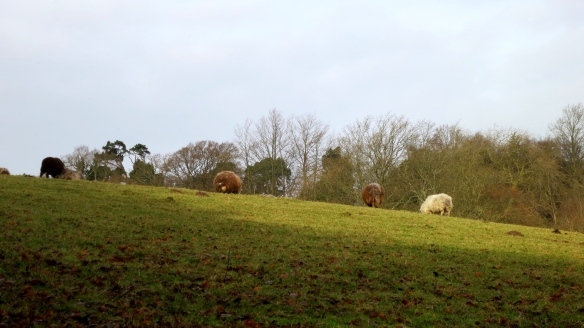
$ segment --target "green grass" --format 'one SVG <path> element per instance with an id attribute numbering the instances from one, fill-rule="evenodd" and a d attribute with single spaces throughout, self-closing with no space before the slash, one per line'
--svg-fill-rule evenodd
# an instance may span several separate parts
<path id="1" fill-rule="evenodd" d="M 80 325 L 111 326 L 233 326 L 237 327 L 304 326 L 455 327 L 482 326 L 559 327 L 584 327 L 584 234 L 571 232 L 554 233 L 547 229 L 489 223 L 467 219 L 257 196 L 208 193 L 207 198 L 192 190 L 121 185 L 84 181 L 71 181 L 10 176 L 0 176 L 0 326 L 71 326 Z M 512 235 L 510 231 L 520 232 L 523 236 Z"/>

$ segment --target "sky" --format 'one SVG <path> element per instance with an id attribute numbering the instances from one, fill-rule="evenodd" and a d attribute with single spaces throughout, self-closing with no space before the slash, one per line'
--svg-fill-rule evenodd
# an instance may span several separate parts
<path id="1" fill-rule="evenodd" d="M 274 108 L 285 116 L 313 114 L 335 133 L 365 117 L 391 113 L 414 122 L 425 120 L 438 124 L 456 124 L 468 131 L 479 132 L 495 128 L 515 128 L 540 138 L 549 135 L 549 125 L 561 117 L 563 107 L 584 101 L 584 0 L 475 1 L 301 1 L 218 0 L 204 1 L 130 1 L 126 0 L 50 1 L 0 1 L 0 167 L 6 167 L 14 174 L 39 174 L 42 158 L 64 156 L 82 144 L 99 149 L 109 141 L 121 140 L 129 147 L 142 142 L 155 154 L 173 153 L 193 141 L 234 142 L 236 126 L 248 119 L 256 122 Z"/>

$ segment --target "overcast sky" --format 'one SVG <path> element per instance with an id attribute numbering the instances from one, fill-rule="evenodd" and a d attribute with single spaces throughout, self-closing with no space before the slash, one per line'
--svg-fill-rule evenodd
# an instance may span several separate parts
<path id="1" fill-rule="evenodd" d="M 286 116 L 313 113 L 336 133 L 365 116 L 377 116 L 390 112 L 414 122 L 423 119 L 439 124 L 456 124 L 472 132 L 485 131 L 494 127 L 523 129 L 535 137 L 548 135 L 548 125 L 558 119 L 566 105 L 584 102 L 584 0 L 527 1 L 262 1 L 246 0 L 224 1 L 108 1 L 0 1 L 0 167 L 6 167 L 14 174 L 38 174 L 43 157 L 65 155 L 81 144 L 100 149 L 107 141 L 123 140 L 129 147 L 142 142 L 154 153 L 170 153 L 199 140 L 235 141 L 234 127 L 248 119 L 257 121 L 274 107 Z"/>

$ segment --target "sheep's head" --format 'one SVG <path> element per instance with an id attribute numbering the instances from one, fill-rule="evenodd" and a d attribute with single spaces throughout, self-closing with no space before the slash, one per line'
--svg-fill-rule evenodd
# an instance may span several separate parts
<path id="1" fill-rule="evenodd" d="M 226 186 L 221 186 L 221 189 L 224 193 L 226 190 Z"/>

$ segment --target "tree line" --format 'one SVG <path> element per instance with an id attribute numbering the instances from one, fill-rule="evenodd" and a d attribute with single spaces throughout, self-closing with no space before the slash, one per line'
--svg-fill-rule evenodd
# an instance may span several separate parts
<path id="1" fill-rule="evenodd" d="M 328 125 L 313 114 L 295 115 L 286 118 L 274 108 L 257 121 L 248 120 L 235 127 L 234 142 L 197 141 L 169 154 L 152 154 L 144 144 L 137 144 L 129 149 L 122 141 L 109 141 L 100 149 L 90 150 L 88 146 L 80 146 L 62 158 L 68 167 L 83 172 L 89 180 L 132 183 L 213 191 L 212 180 L 218 172 L 228 170 L 236 172 L 243 178 L 243 194 L 270 194 L 276 196 L 360 206 L 360 191 L 367 183 L 376 182 L 385 187 L 386 195 L 382 208 L 416 211 L 428 195 L 444 192 L 452 196 L 454 201 L 453 215 L 489 221 L 584 231 L 584 107 L 581 103 L 564 107 L 560 118 L 549 125 L 549 136 L 535 138 L 524 131 L 511 128 L 474 132 L 467 131 L 457 124 L 437 125 L 428 121 L 414 122 L 391 113 L 359 119 L 336 133 L 331 132 Z M 127 158 L 133 166 L 128 174 L 123 164 Z"/>

